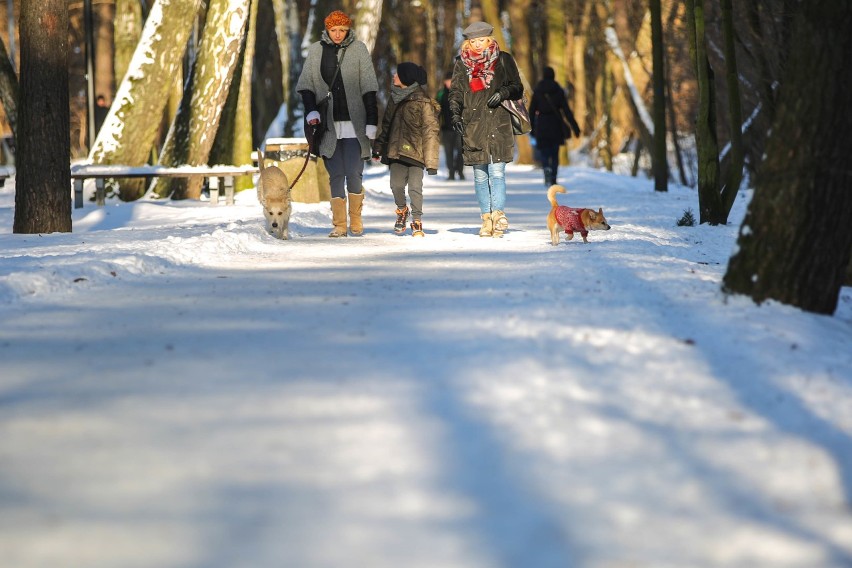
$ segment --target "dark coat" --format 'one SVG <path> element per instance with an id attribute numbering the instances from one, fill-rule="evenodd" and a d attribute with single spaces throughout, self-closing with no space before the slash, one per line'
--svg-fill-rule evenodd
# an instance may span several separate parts
<path id="1" fill-rule="evenodd" d="M 380 131 L 374 143 L 374 148 L 382 157 L 382 163 L 387 164 L 395 161 L 432 170 L 437 170 L 439 163 L 440 133 L 438 123 L 439 105 L 425 94 L 419 87 L 397 104 L 391 99 L 385 112 Z"/>
<path id="2" fill-rule="evenodd" d="M 517 66 L 512 56 L 506 52 L 501 52 L 495 63 L 494 74 L 490 87 L 478 92 L 473 92 L 470 87 L 466 67 L 460 59 L 456 60 L 449 95 L 450 107 L 454 121 L 461 117 L 465 127 L 463 138 L 463 160 L 466 165 L 478 165 L 496 162 L 511 162 L 514 158 L 514 136 L 508 111 L 501 106 L 492 109 L 487 106 L 486 101 L 493 94 L 499 90 L 505 100 L 522 98 L 523 88 Z"/>
<path id="3" fill-rule="evenodd" d="M 532 134 L 536 139 L 536 144 L 540 146 L 556 146 L 563 145 L 573 130 L 574 136 L 579 136 L 580 129 L 569 107 L 563 91 L 557 82 L 551 79 L 544 79 L 535 87 L 529 109 L 532 128 Z M 568 126 L 563 126 L 564 120 L 568 121 Z"/>
<path id="4" fill-rule="evenodd" d="M 444 131 L 452 131 L 452 115 L 449 104 L 449 88 L 442 86 L 437 93 L 436 98 L 440 106 L 440 129 Z"/>

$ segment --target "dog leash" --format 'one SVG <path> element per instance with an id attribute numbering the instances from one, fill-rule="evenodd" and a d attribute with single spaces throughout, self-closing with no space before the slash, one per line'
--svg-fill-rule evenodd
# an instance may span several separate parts
<path id="1" fill-rule="evenodd" d="M 291 189 L 296 185 L 306 168 L 310 160 L 311 154 L 314 153 L 314 148 L 316 135 L 317 125 L 310 125 L 310 129 L 311 133 L 310 140 L 308 145 L 308 149 L 305 160 L 299 172 L 294 180 L 290 185 Z"/>

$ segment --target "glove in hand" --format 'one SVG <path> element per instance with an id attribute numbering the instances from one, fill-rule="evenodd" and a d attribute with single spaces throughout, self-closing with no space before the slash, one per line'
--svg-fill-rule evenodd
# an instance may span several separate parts
<path id="1" fill-rule="evenodd" d="M 465 129 L 464 122 L 460 119 L 453 122 L 453 128 L 458 134 L 463 135 L 464 135 Z"/>
<path id="2" fill-rule="evenodd" d="M 432 168 L 428 168 L 430 169 L 427 169 L 427 174 L 430 175 L 437 175 L 437 169 Z"/>
<path id="3" fill-rule="evenodd" d="M 503 99 L 502 95 L 498 92 L 491 95 L 488 99 L 486 104 L 490 108 L 494 108 L 499 107 Z"/>

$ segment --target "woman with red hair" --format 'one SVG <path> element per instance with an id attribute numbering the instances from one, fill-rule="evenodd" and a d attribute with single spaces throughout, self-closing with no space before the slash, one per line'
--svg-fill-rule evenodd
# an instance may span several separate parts
<path id="1" fill-rule="evenodd" d="M 309 47 L 306 60 L 296 87 L 302 98 L 307 125 L 323 131 L 317 151 L 322 156 L 330 177 L 333 230 L 328 237 L 345 237 L 349 232 L 357 236 L 364 233 L 361 215 L 364 197 L 362 183 L 364 160 L 370 159 L 372 142 L 376 135 L 378 120 L 377 92 L 378 82 L 370 53 L 365 44 L 354 37 L 351 19 L 341 11 L 333 11 L 325 18 L 325 27 L 320 40 Z M 349 219 L 347 233 L 347 194 Z"/>

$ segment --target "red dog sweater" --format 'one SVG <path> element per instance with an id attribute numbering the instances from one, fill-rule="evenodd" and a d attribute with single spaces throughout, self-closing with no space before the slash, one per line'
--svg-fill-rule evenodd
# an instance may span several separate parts
<path id="1" fill-rule="evenodd" d="M 579 232 L 584 237 L 588 236 L 588 232 L 582 222 L 581 218 L 581 214 L 584 208 L 572 208 L 565 206 L 558 206 L 555 212 L 555 216 L 557 221 L 567 234 L 571 234 L 575 231 Z"/>

